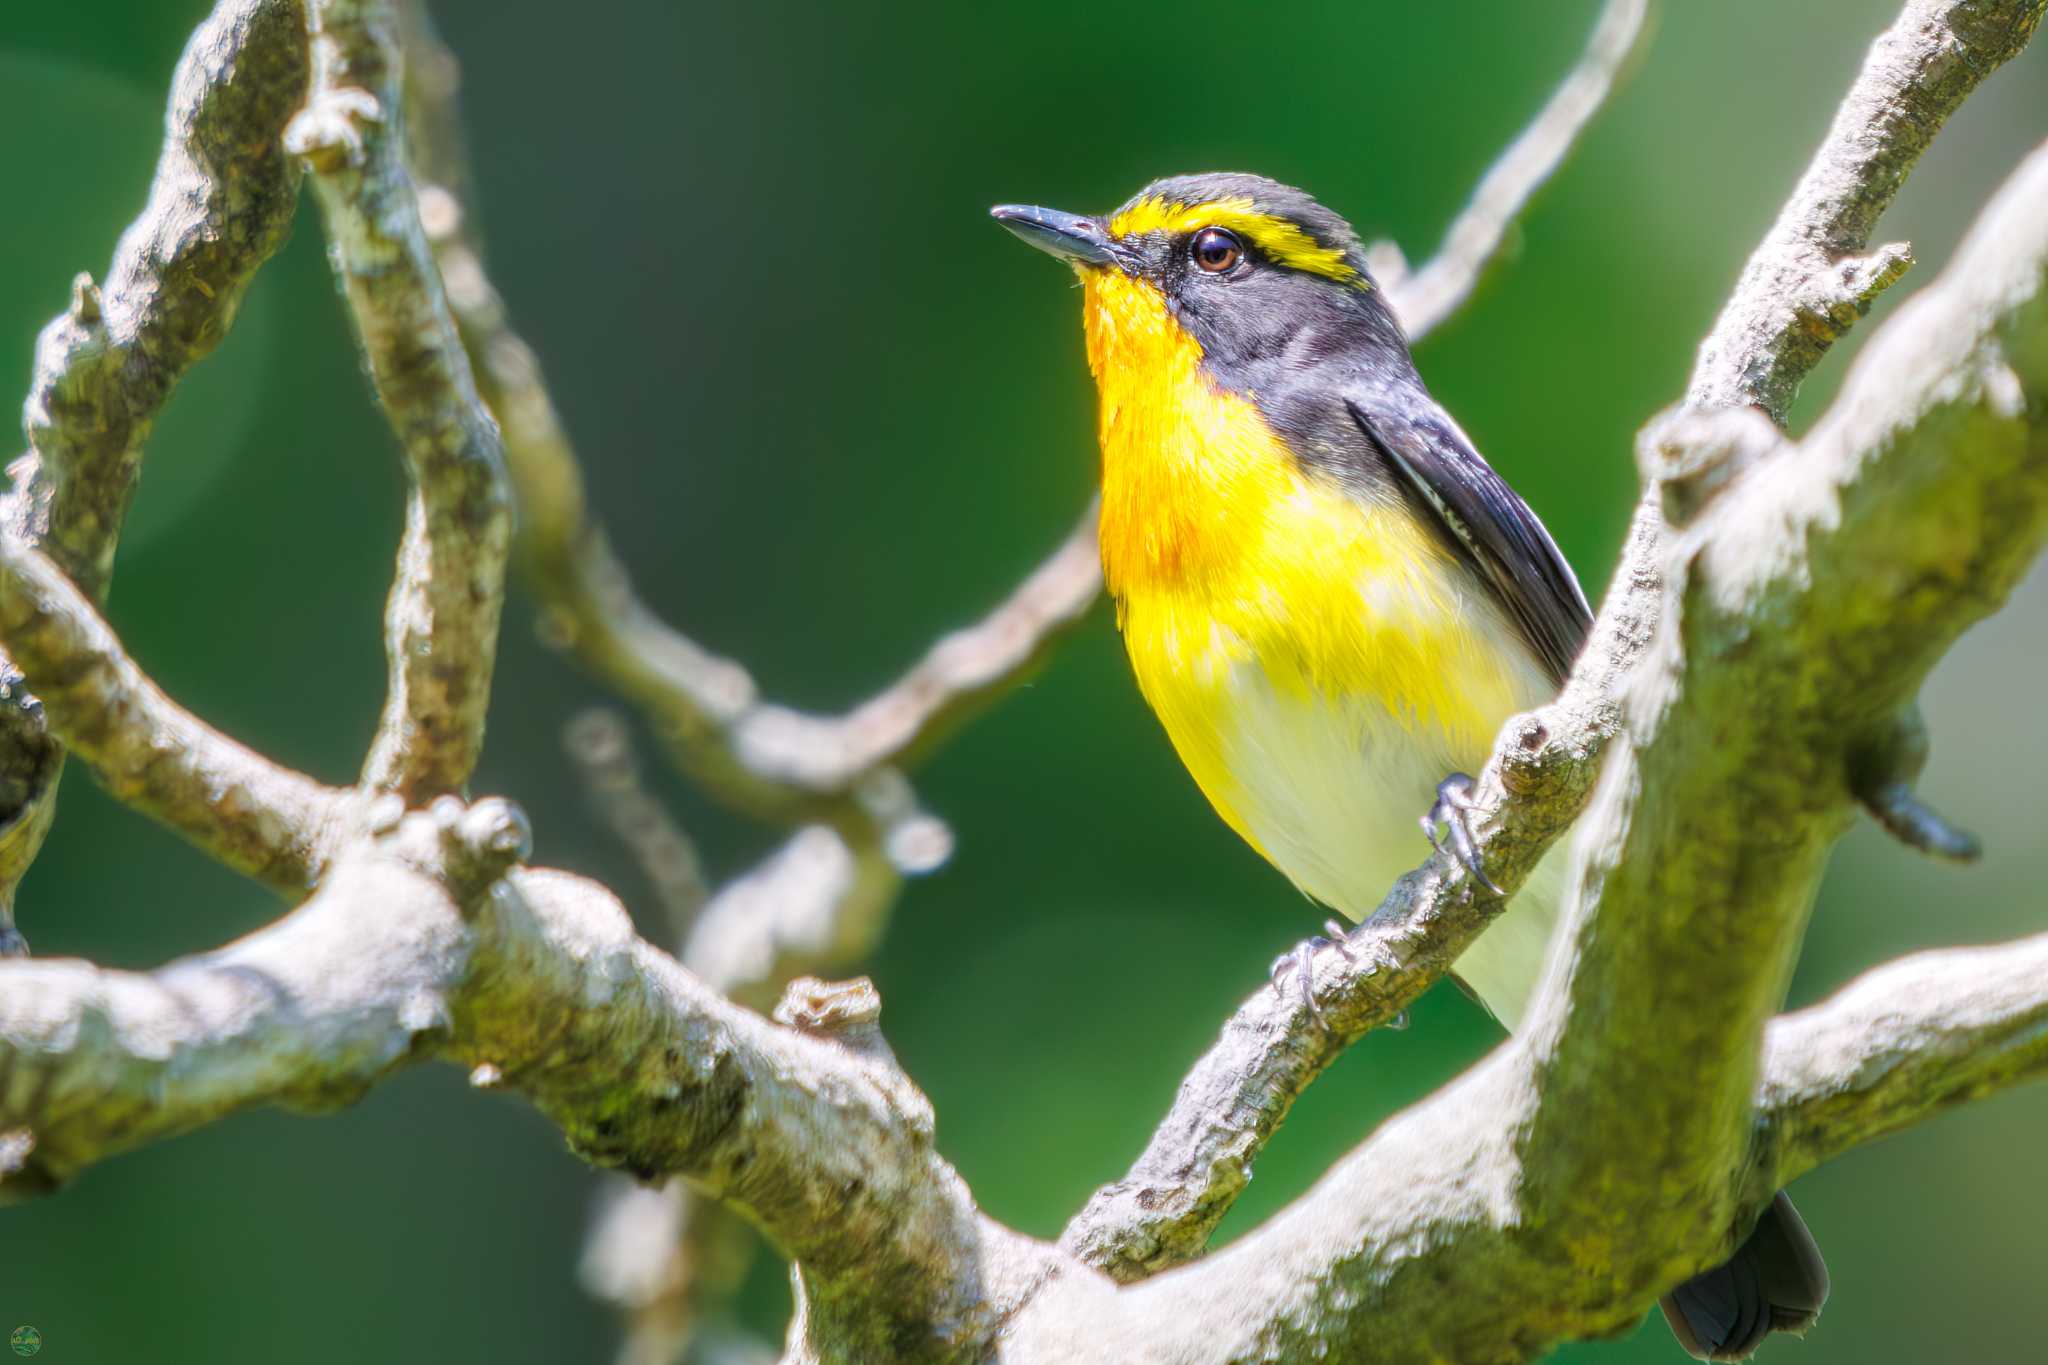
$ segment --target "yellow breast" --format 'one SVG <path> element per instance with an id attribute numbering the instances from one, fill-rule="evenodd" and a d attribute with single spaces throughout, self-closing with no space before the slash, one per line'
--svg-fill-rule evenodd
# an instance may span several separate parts
<path id="1" fill-rule="evenodd" d="M 1201 349 L 1172 319 L 1155 288 L 1114 271 L 1088 271 L 1085 308 L 1089 363 L 1099 385 L 1103 464 L 1101 542 L 1105 573 L 1139 685 L 1198 783 L 1226 821 L 1315 896 L 1337 904 L 1305 862 L 1325 838 L 1294 795 L 1384 784 L 1393 774 L 1391 747 L 1407 746 L 1402 782 L 1438 763 L 1476 771 L 1503 719 L 1543 696 L 1544 683 L 1496 610 L 1438 537 L 1398 500 L 1376 504 L 1301 466 L 1246 397 L 1218 391 L 1200 372 Z M 1402 791 L 1409 831 L 1429 792 Z"/>

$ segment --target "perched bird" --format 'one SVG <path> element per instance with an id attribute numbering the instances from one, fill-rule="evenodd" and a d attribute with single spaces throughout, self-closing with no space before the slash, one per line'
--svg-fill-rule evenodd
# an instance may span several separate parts
<path id="1" fill-rule="evenodd" d="M 1554 697 L 1586 637 L 1592 615 L 1572 571 L 1535 514 L 1489 466 L 1425 386 L 1349 224 L 1302 192 L 1254 175 L 1212 174 L 1159 180 L 1107 217 L 1002 205 L 992 215 L 1022 239 L 1072 264 L 1084 287 L 1085 352 L 1100 393 L 1102 567 L 1139 687 L 1197 783 L 1224 821 L 1314 900 L 1358 921 L 1414 861 L 1416 816 L 1444 825 L 1471 862 L 1463 799 L 1505 719 Z M 1781 1194 L 1731 1261 L 1680 1286 L 1662 1304 L 1679 1342 L 1698 1359 L 1742 1360 L 1773 1330 L 1804 1331 L 1827 1295 L 1826 1269 L 1800 1218 Z M 1455 965 L 1459 978 L 1506 1027 L 1515 1028 L 1536 992 L 1564 889 L 1564 860 L 1552 855 Z"/>

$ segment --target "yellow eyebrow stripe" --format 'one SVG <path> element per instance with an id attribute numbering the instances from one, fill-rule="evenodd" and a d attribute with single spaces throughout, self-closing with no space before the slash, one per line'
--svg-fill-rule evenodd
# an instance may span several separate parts
<path id="1" fill-rule="evenodd" d="M 1208 227 L 1224 228 L 1241 235 L 1276 263 L 1362 288 L 1370 287 L 1362 275 L 1346 260 L 1342 249 L 1323 245 L 1291 220 L 1258 211 L 1249 198 L 1237 197 L 1190 205 L 1147 195 L 1114 217 L 1109 225 L 1110 232 L 1118 238 L 1158 231 L 1177 233 Z"/>

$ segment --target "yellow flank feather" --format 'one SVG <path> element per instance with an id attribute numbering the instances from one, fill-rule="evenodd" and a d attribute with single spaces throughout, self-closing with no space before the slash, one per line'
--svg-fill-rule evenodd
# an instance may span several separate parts
<path id="1" fill-rule="evenodd" d="M 1105 574 L 1140 687 L 1203 791 L 1231 826 L 1317 898 L 1354 914 L 1370 908 L 1342 904 L 1350 876 L 1323 875 L 1274 843 L 1304 823 L 1297 805 L 1327 783 L 1333 820 L 1352 791 L 1386 783 L 1394 800 L 1416 806 L 1400 823 L 1408 831 L 1441 767 L 1414 792 L 1377 767 L 1397 747 L 1421 762 L 1477 767 L 1505 717 L 1545 696 L 1545 683 L 1506 641 L 1507 627 L 1491 604 L 1468 597 L 1450 553 L 1406 506 L 1376 505 L 1300 465 L 1246 397 L 1217 390 L 1200 370 L 1201 347 L 1173 321 L 1158 290 L 1115 270 L 1084 270 L 1087 352 L 1099 389 L 1103 469 L 1100 535 Z"/>
<path id="2" fill-rule="evenodd" d="M 1283 217 L 1259 212 L 1249 198 L 1229 198 L 1196 205 L 1173 203 L 1147 195 L 1116 216 L 1109 224 L 1111 234 L 1120 238 L 1158 231 L 1177 233 L 1215 226 L 1238 233 L 1277 263 L 1361 288 L 1370 287 L 1366 278 L 1348 262 L 1340 249 L 1323 245 L 1295 223 Z"/>

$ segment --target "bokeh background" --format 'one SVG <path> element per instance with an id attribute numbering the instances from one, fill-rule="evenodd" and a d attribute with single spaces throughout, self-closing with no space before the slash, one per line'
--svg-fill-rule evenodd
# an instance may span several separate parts
<path id="1" fill-rule="evenodd" d="M 1485 166 L 1577 54 L 1595 3 L 1304 1 L 1279 13 L 1234 3 L 700 7 L 630 0 L 569 12 L 545 0 L 440 7 L 458 54 L 495 277 L 547 366 L 616 542 L 655 605 L 791 703 L 836 709 L 885 681 L 940 631 L 980 613 L 1065 532 L 1092 479 L 1092 407 L 1070 282 L 981 216 L 997 200 L 1105 208 L 1159 173 L 1242 167 L 1300 183 L 1420 260 Z M 1226 1013 L 1320 917 L 1220 826 L 1183 774 L 1128 681 L 1107 614 L 1099 609 L 1036 680 L 953 741 L 919 776 L 924 797 L 957 831 L 953 862 L 910 887 L 872 964 L 893 1045 L 937 1106 L 940 1144 L 995 1216 L 1044 1236 L 1125 1165 Z M 57 1362 L 608 1360 L 617 1327 L 573 1280 L 594 1178 L 534 1114 L 435 1066 L 401 1076 L 336 1118 L 256 1113 L 105 1163 L 58 1197 L 0 1213 L 0 1325 L 36 1324 Z M 1546 519 L 1592 589 L 1604 584 L 1634 488 L 1631 433 L 1679 392 L 1699 336 L 1814 145 L 1893 0 L 1670 3 L 1648 60 L 1526 220 L 1515 255 L 1419 356 L 1436 391 Z M 184 704 L 265 751 L 335 782 L 352 776 L 380 700 L 379 614 L 399 522 L 398 466 L 353 357 L 310 205 L 228 341 L 177 396 L 151 448 L 110 611 L 137 658 Z M 1796 1190 L 1836 1275 L 1827 1317 L 1805 1344 L 1768 1347 L 1766 1361 L 2038 1360 L 2048 1319 L 2048 1185 L 2039 1174 L 2048 1090 L 1983 1103 L 1812 1174 Z M 25 389 L 34 335 L 143 201 L 168 73 L 204 5 L 195 0 L 11 0 L 0 23 L 0 391 Z M 1899 951 L 2038 930 L 2048 866 L 2034 784 L 2048 754 L 2036 707 L 2048 589 L 2037 583 L 1954 652 L 1925 697 L 1937 747 L 1924 789 L 1987 840 L 1981 867 L 1937 867 L 1860 828 L 1835 857 L 1793 996 L 1806 1002 Z M 38 951 L 143 968 L 255 928 L 279 907 L 104 795 L 74 766 L 53 837 L 22 893 L 21 924 Z M 1288 1200 L 1383 1116 L 1442 1082 L 1496 1041 L 1492 1024 L 1446 987 L 1319 1082 L 1278 1137 L 1226 1231 L 1234 1235 Z M 511 605 L 481 790 L 514 795 L 533 814 L 540 860 L 598 874 L 647 907 L 637 871 L 586 813 L 559 745 L 564 719 L 602 694 L 536 641 L 525 596 Z M 2001 72 L 1953 121 L 1882 226 L 1920 253 L 1902 296 L 1940 268 L 1976 205 L 2048 127 L 2048 44 Z M 743 870 L 777 840 L 663 777 L 660 786 L 721 876 Z M 772 1335 L 788 1307 L 782 1267 L 762 1257 L 741 1311 Z M 1585 1363 L 1678 1358 L 1655 1321 L 1627 1340 L 1560 1352 Z M 1808 421 L 1844 370 L 1838 354 L 1800 404 Z"/>

